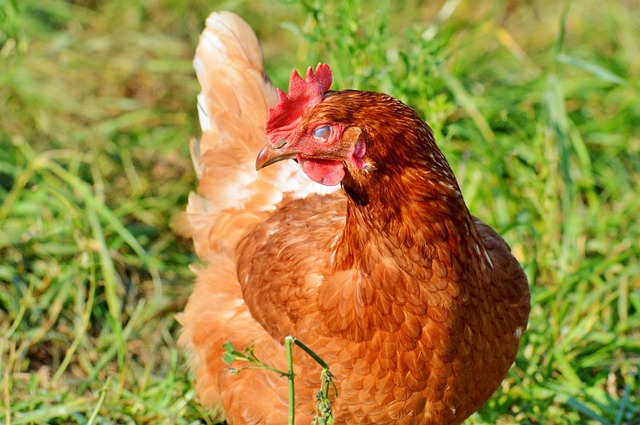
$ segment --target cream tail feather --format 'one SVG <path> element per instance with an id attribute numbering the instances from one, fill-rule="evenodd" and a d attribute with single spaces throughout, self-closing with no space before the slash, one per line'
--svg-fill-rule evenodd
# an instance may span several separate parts
<path id="1" fill-rule="evenodd" d="M 234 250 L 238 241 L 282 201 L 284 194 L 288 192 L 295 198 L 304 197 L 311 193 L 326 193 L 335 191 L 337 187 L 328 187 L 317 184 L 304 175 L 297 164 L 287 161 L 257 172 L 255 168 L 255 160 L 259 151 L 268 142 L 264 132 L 268 108 L 277 102 L 276 91 L 264 73 L 262 54 L 257 38 L 249 25 L 236 15 L 229 12 L 215 12 L 208 17 L 196 51 L 194 65 L 202 90 L 198 97 L 198 112 L 202 130 L 202 138 L 191 142 L 191 155 L 199 181 L 197 194 L 190 194 L 186 217 L 178 227 L 180 232 L 193 238 L 197 255 L 205 261 L 216 252 L 229 252 Z"/>

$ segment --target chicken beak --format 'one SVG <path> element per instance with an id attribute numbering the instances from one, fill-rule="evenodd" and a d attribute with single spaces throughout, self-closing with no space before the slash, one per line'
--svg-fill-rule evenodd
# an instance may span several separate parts
<path id="1" fill-rule="evenodd" d="M 260 151 L 257 157 L 255 167 L 257 171 L 272 164 L 284 160 L 291 159 L 295 158 L 298 153 L 297 151 L 286 150 L 286 143 L 282 143 L 279 147 L 274 147 L 268 144 Z"/>

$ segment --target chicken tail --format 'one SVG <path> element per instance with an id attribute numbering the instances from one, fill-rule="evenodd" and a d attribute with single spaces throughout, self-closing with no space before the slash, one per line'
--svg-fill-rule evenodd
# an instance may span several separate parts
<path id="1" fill-rule="evenodd" d="M 302 197 L 313 192 L 327 192 L 335 189 L 324 189 L 304 176 L 296 164 L 287 161 L 256 173 L 255 162 L 257 154 L 267 142 L 264 130 L 269 108 L 278 102 L 277 92 L 264 73 L 262 53 L 257 38 L 248 24 L 232 12 L 214 12 L 208 17 L 196 51 L 194 65 L 202 90 L 197 99 L 198 111 L 203 137 L 191 141 L 191 156 L 199 182 L 197 193 L 190 194 L 186 213 L 176 221 L 175 228 L 182 235 L 193 238 L 196 252 L 205 261 L 211 253 L 234 250 L 239 240 L 282 200 L 284 192 L 292 192 L 292 197 Z"/>
<path id="2" fill-rule="evenodd" d="M 197 97 L 197 105 L 202 134 L 201 138 L 191 140 L 191 156 L 199 182 L 197 193 L 190 194 L 186 213 L 176 221 L 175 228 L 182 235 L 193 238 L 196 252 L 205 261 L 212 252 L 218 252 L 233 248 L 249 227 L 258 221 L 257 211 L 266 207 L 266 200 L 257 198 L 268 198 L 268 193 L 261 194 L 259 184 L 262 176 L 257 174 L 253 165 L 255 154 L 266 141 L 263 129 L 267 116 L 268 105 L 276 101 L 275 89 L 263 76 L 261 51 L 255 35 L 250 27 L 238 16 L 229 12 L 215 12 L 208 17 L 196 51 L 194 65 L 202 90 Z"/>

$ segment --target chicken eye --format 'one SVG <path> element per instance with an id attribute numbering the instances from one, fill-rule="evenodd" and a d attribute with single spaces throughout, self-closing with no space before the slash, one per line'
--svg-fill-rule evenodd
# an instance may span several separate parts
<path id="1" fill-rule="evenodd" d="M 331 134 L 331 126 L 327 125 L 324 125 L 317 128 L 313 131 L 313 137 L 318 140 L 323 141 L 327 141 Z"/>

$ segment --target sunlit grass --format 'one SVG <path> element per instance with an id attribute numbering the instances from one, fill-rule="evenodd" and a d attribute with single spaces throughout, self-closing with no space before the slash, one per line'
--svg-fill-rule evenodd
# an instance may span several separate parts
<path id="1" fill-rule="evenodd" d="M 467 423 L 640 424 L 640 189 L 640 7 L 632 2 L 442 2 L 336 2 L 286 1 L 270 3 L 160 0 L 155 2 L 10 0 L 0 3 L 0 241 L 0 416 L 7 423 L 216 423 L 197 403 L 185 354 L 175 348 L 179 329 L 172 315 L 183 307 L 193 279 L 187 266 L 195 260 L 189 242 L 175 237 L 169 226 L 172 215 L 184 209 L 187 193 L 196 186 L 188 154 L 188 139 L 199 133 L 194 98 L 198 89 L 190 62 L 206 15 L 213 9 L 231 9 L 246 17 L 263 41 L 268 71 L 277 85 L 284 86 L 290 70 L 326 61 L 335 70 L 335 87 L 385 91 L 412 105 L 430 122 L 460 181 L 470 210 L 503 233 L 528 273 L 533 290 L 531 322 L 516 363 L 499 392 Z"/>

